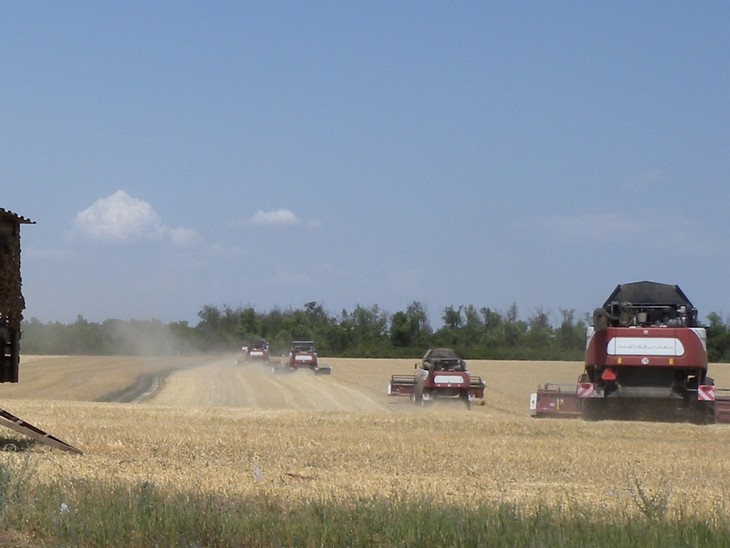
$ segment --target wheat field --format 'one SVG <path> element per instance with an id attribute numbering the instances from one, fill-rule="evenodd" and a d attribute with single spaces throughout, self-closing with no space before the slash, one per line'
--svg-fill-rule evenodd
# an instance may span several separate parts
<path id="1" fill-rule="evenodd" d="M 485 405 L 466 408 L 456 402 L 418 409 L 405 399 L 385 395 L 390 374 L 411 372 L 416 360 L 321 359 L 333 367 L 332 376 L 318 376 L 308 371 L 277 375 L 261 364 L 236 365 L 234 355 L 205 358 L 26 357 L 22 359 L 20 384 L 0 386 L 2 408 L 83 450 L 81 457 L 27 441 L 10 430 L 0 432 L 0 446 L 11 444 L 29 451 L 36 481 L 61 480 L 72 490 L 77 481 L 96 480 L 118 484 L 150 482 L 171 491 L 228 495 L 264 493 L 297 503 L 309 500 L 417 496 L 429 496 L 466 505 L 501 502 L 530 506 L 585 504 L 600 510 L 618 506 L 631 509 L 636 485 L 667 498 L 674 509 L 696 514 L 727 512 L 730 492 L 730 426 L 607 421 L 595 423 L 576 420 L 532 419 L 528 409 L 529 394 L 544 381 L 574 383 L 583 366 L 574 362 L 471 361 L 468 368 L 487 382 Z M 730 387 L 730 365 L 711 366 L 716 385 Z M 0 459 L 22 459 L 20 452 L 4 451 Z"/>

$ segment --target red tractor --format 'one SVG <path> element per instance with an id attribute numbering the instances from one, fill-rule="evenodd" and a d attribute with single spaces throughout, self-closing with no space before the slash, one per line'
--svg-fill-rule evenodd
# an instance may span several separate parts
<path id="1" fill-rule="evenodd" d="M 331 367 L 328 365 L 323 365 L 319 363 L 317 352 L 313 341 L 292 341 L 288 362 L 288 367 L 290 371 L 294 371 L 302 369 L 307 369 L 312 371 L 317 374 L 331 374 Z"/>
<path id="2" fill-rule="evenodd" d="M 253 362 L 270 362 L 270 348 L 268 342 L 263 339 L 258 339 L 250 342 L 245 351 L 246 361 Z"/>
<path id="3" fill-rule="evenodd" d="M 415 375 L 392 375 L 388 388 L 388 395 L 395 396 L 409 396 L 414 404 L 423 405 L 439 399 L 462 400 L 469 406 L 477 399 L 483 401 L 486 386 L 483 380 L 477 376 L 472 376 L 466 367 L 465 361 L 459 357 L 453 349 L 447 348 L 432 348 L 427 351 L 420 363 L 415 364 Z"/>
<path id="4" fill-rule="evenodd" d="M 730 421 L 730 397 L 718 395 L 712 378 L 707 375 L 708 367 L 706 330 L 698 324 L 698 312 L 678 286 L 646 281 L 618 285 L 601 308 L 594 310 L 592 325 L 587 330 L 584 370 L 575 386 L 547 384 L 531 395 L 530 408 L 534 417 L 580 417 L 591 420 L 606 419 L 643 419 L 665 421 L 685 421 L 706 423 Z"/>

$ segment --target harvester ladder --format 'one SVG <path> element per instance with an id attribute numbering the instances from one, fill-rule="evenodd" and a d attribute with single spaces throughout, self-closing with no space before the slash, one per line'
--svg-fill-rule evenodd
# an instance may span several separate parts
<path id="1" fill-rule="evenodd" d="M 13 415 L 4 409 L 0 409 L 0 426 L 4 426 L 29 437 L 35 440 L 61 450 L 77 454 L 83 454 L 83 452 L 58 438 Z"/>

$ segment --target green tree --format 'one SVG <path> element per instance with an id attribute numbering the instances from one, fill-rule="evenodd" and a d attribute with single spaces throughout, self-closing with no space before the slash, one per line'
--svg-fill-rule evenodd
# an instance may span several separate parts
<path id="1" fill-rule="evenodd" d="M 505 314 L 504 321 L 504 343 L 506 347 L 514 349 L 524 346 L 524 340 L 528 329 L 527 324 L 519 319 L 517 304 L 513 303 Z"/>
<path id="2" fill-rule="evenodd" d="M 586 329 L 587 325 L 585 321 L 581 320 L 576 321 L 576 312 L 572 309 L 566 309 L 560 308 L 561 318 L 561 323 L 555 333 L 557 347 L 564 352 L 569 357 L 574 355 L 576 360 L 582 355 L 585 346 Z"/>
<path id="3" fill-rule="evenodd" d="M 453 306 L 448 306 L 443 309 L 441 317 L 445 328 L 454 330 L 462 327 L 463 321 L 462 313 L 463 307 L 454 308 Z"/>
<path id="4" fill-rule="evenodd" d="M 553 338 L 553 331 L 550 323 L 548 314 L 541 309 L 537 309 L 533 315 L 528 318 L 527 323 L 528 326 L 527 341 L 531 347 L 539 349 L 548 349 Z"/>
<path id="5" fill-rule="evenodd" d="M 348 340 L 351 348 L 355 349 L 358 355 L 367 356 L 378 355 L 389 342 L 388 337 L 388 315 L 376 305 L 369 307 L 357 305 L 351 314 L 349 314 L 341 325 L 345 327 L 348 334 Z"/>
<path id="6" fill-rule="evenodd" d="M 390 339 L 394 346 L 402 348 L 421 348 L 429 346 L 429 340 L 432 334 L 431 328 L 425 308 L 421 303 L 414 301 L 408 305 L 406 311 L 400 311 L 395 313 L 391 318 Z"/>
<path id="7" fill-rule="evenodd" d="M 257 335 L 260 331 L 260 320 L 255 310 L 252 306 L 248 306 L 239 311 L 238 316 L 238 324 L 236 328 L 236 332 L 243 341 L 247 341 Z"/>
<path id="8" fill-rule="evenodd" d="M 707 329 L 708 339 L 707 343 L 708 353 L 708 361 L 715 362 L 727 361 L 730 357 L 728 349 L 730 345 L 730 332 L 727 324 L 718 313 L 712 312 L 707 315 Z"/>
<path id="9" fill-rule="evenodd" d="M 482 307 L 479 311 L 482 317 L 482 322 L 484 326 L 484 331 L 483 346 L 490 349 L 493 353 L 492 356 L 499 356 L 498 352 L 504 349 L 506 345 L 505 322 L 501 314 L 486 307 Z"/>

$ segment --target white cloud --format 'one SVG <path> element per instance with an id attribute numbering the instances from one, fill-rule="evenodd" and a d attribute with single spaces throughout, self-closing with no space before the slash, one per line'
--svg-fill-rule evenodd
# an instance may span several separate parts
<path id="1" fill-rule="evenodd" d="M 621 240 L 634 233 L 637 228 L 637 220 L 628 218 L 625 214 L 613 212 L 600 212 L 591 214 L 580 213 L 549 217 L 535 220 L 535 224 L 541 229 L 548 229 L 568 239 L 580 239 Z"/>
<path id="2" fill-rule="evenodd" d="M 420 290 L 422 285 L 422 271 L 418 269 L 405 269 L 395 271 L 389 274 L 386 279 L 387 286 L 393 290 L 404 293 L 412 292 Z"/>
<path id="3" fill-rule="evenodd" d="M 167 238 L 177 245 L 187 245 L 195 243 L 199 240 L 199 236 L 196 230 L 182 227 L 174 228 L 163 226 L 158 228 L 158 235 Z"/>
<path id="4" fill-rule="evenodd" d="M 64 259 L 71 257 L 71 253 L 68 249 L 52 248 L 44 248 L 46 249 L 29 247 L 29 248 L 23 250 L 23 255 L 28 258 L 49 259 L 55 260 Z"/>
<path id="5" fill-rule="evenodd" d="M 279 271 L 274 275 L 274 280 L 278 283 L 285 285 L 305 285 L 310 283 L 310 277 L 306 274 L 296 271 Z"/>
<path id="6" fill-rule="evenodd" d="M 193 243 L 200 238 L 194 229 L 180 227 L 172 228 L 163 224 L 159 216 L 149 203 L 132 197 L 123 190 L 119 190 L 108 198 L 100 199 L 83 211 L 78 213 L 74 221 L 74 226 L 78 231 L 89 239 L 104 242 L 115 242 L 128 243 L 148 239 L 159 239 L 168 240 L 177 245 L 183 245 Z"/>
<path id="7" fill-rule="evenodd" d="M 215 243 L 210 245 L 208 249 L 213 255 L 236 256 L 246 256 L 248 253 L 246 249 L 240 247 L 234 246 L 225 246 L 219 243 Z"/>
<path id="8" fill-rule="evenodd" d="M 278 210 L 267 212 L 260 210 L 250 219 L 254 224 L 269 225 L 290 225 L 299 224 L 300 222 L 299 218 L 291 211 L 287 209 L 278 209 Z"/>
<path id="9" fill-rule="evenodd" d="M 663 173 L 659 170 L 647 173 L 623 181 L 622 186 L 626 189 L 638 191 L 648 189 L 655 186 L 663 180 Z"/>
<path id="10" fill-rule="evenodd" d="M 682 215 L 681 211 L 656 211 L 646 210 L 639 215 L 629 212 L 605 212 L 590 214 L 581 213 L 547 217 L 523 224 L 523 228 L 530 228 L 530 233 L 539 232 L 543 237 L 554 238 L 566 243 L 625 244 L 646 249 L 667 250 L 672 252 L 696 255 L 712 254 L 719 244 L 714 237 L 707 235 L 702 223 Z"/>

